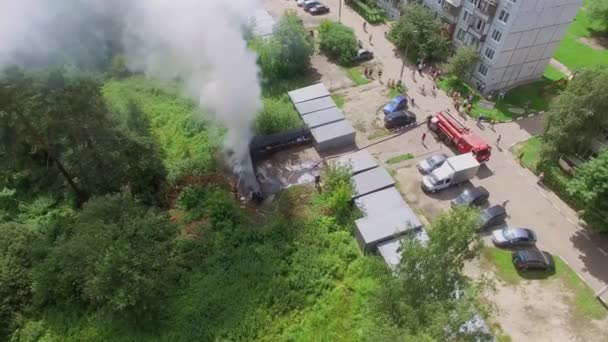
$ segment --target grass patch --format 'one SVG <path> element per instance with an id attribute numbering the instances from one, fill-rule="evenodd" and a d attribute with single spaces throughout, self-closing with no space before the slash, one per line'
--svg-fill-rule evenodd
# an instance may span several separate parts
<path id="1" fill-rule="evenodd" d="M 553 81 L 557 81 L 561 79 L 567 78 L 567 75 L 556 68 L 549 64 L 545 70 L 545 71 L 543 75 L 546 79 Z"/>
<path id="2" fill-rule="evenodd" d="M 390 88 L 388 96 L 392 99 L 393 98 L 400 95 L 404 95 L 407 91 L 407 87 L 406 87 L 402 85 L 401 87 L 394 87 Z"/>
<path id="3" fill-rule="evenodd" d="M 338 108 L 343 108 L 345 103 L 345 95 L 336 93 L 335 93 L 331 95 L 332 98 L 336 104 Z"/>
<path id="4" fill-rule="evenodd" d="M 388 136 L 392 134 L 389 130 L 385 129 L 380 129 L 367 136 L 368 141 L 369 140 L 374 140 L 383 137 Z"/>
<path id="5" fill-rule="evenodd" d="M 550 102 L 563 88 L 563 86 L 549 78 L 544 78 L 536 82 L 518 87 L 511 90 L 507 93 L 503 99 L 496 100 L 494 108 L 490 109 L 484 108 L 480 106 L 480 102 L 483 98 L 467 84 L 454 77 L 448 77 L 439 81 L 439 87 L 449 94 L 455 90 L 460 92 L 465 99 L 469 94 L 473 94 L 473 107 L 470 115 L 474 117 L 478 117 L 483 114 L 486 119 L 501 122 L 509 121 L 519 116 L 540 111 L 547 110 Z M 549 72 L 551 78 L 556 77 L 558 71 L 552 68 Z"/>
<path id="6" fill-rule="evenodd" d="M 570 25 L 564 37 L 555 53 L 554 57 L 573 71 L 580 68 L 601 65 L 608 66 L 608 50 L 597 50 L 579 41 L 583 37 L 591 37 L 595 33 L 601 31 L 601 27 L 589 17 L 589 12 L 584 6 L 594 0 L 585 0 L 583 6 L 578 12 L 575 19 Z"/>
<path id="7" fill-rule="evenodd" d="M 540 136 L 536 136 L 518 144 L 515 146 L 514 151 L 521 163 L 526 167 L 536 173 L 538 163 L 540 159 L 540 155 L 542 144 L 542 139 Z"/>
<path id="8" fill-rule="evenodd" d="M 410 153 L 405 153 L 407 154 L 402 154 L 388 159 L 386 162 L 388 164 L 395 164 L 404 161 L 409 160 L 414 158 L 414 155 Z"/>
<path id="9" fill-rule="evenodd" d="M 360 67 L 343 67 L 343 69 L 346 74 L 346 76 L 356 84 L 356 86 L 364 85 L 370 82 L 363 74 L 359 68 Z"/>
<path id="10" fill-rule="evenodd" d="M 574 296 L 574 309 L 577 314 L 587 319 L 603 319 L 608 315 L 607 311 L 595 297 L 594 293 L 560 257 L 554 255 L 555 266 L 556 270 L 554 275 L 548 277 L 546 272 L 539 271 L 520 273 L 517 272 L 511 261 L 511 252 L 506 250 L 502 250 L 495 248 L 484 248 L 482 254 L 485 260 L 491 263 L 494 267 L 499 278 L 508 284 L 516 285 L 523 279 L 536 279 L 542 281 L 551 281 L 558 280 L 563 281 L 572 292 Z"/>

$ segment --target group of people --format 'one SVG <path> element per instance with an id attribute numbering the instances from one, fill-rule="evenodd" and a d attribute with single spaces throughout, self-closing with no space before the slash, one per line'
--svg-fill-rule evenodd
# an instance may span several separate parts
<path id="1" fill-rule="evenodd" d="M 399 80 L 389 79 L 387 82 L 387 87 L 391 89 L 403 89 L 403 84 L 401 80 Z"/>

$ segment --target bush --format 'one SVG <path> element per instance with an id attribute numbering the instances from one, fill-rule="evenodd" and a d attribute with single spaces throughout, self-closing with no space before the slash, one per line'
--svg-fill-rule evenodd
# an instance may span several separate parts
<path id="1" fill-rule="evenodd" d="M 358 0 L 349 0 L 345 3 L 353 8 L 356 12 L 360 14 L 366 21 L 372 24 L 385 22 L 386 17 L 385 12 L 380 8 L 373 3 L 372 2 L 366 3 L 362 1 Z"/>
<path id="2" fill-rule="evenodd" d="M 260 135 L 266 135 L 280 132 L 299 127 L 303 125 L 303 123 L 299 116 L 285 95 L 279 98 L 266 98 L 263 100 L 264 104 L 264 110 L 256 117 L 256 133 Z"/>
<path id="3" fill-rule="evenodd" d="M 352 29 L 339 23 L 324 20 L 318 28 L 320 43 L 320 50 L 324 53 L 331 59 L 342 65 L 348 65 L 352 63 L 352 59 L 356 54 L 358 49 L 358 45 L 356 37 Z"/>

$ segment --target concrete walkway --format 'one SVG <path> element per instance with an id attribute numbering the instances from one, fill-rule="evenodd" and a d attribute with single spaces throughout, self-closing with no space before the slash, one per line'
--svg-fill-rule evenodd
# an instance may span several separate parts
<path id="1" fill-rule="evenodd" d="M 520 166 L 508 149 L 512 145 L 542 132 L 542 115 L 538 115 L 509 123 L 497 124 L 493 131 L 488 127 L 478 127 L 473 119 L 461 118 L 466 125 L 487 139 L 489 143 L 494 144 L 499 134 L 502 135 L 500 146 L 493 149 L 492 158 L 480 171 L 479 179 L 474 181 L 474 185 L 482 185 L 490 191 L 492 203 L 502 203 L 507 200 L 508 225 L 533 228 L 538 234 L 540 248 L 561 256 L 588 284 L 596 293 L 608 286 L 608 238 L 585 231 L 580 227 L 576 213 L 553 193 L 537 185 L 537 177 L 528 170 Z M 386 82 L 389 78 L 398 79 L 404 63 L 393 45 L 383 37 L 389 29 L 387 25 L 367 26 L 367 33 L 363 29 L 363 19 L 348 6 L 342 5 L 341 23 L 352 27 L 364 46 L 374 52 L 376 61 L 381 63 L 383 71 L 382 81 Z M 428 95 L 433 84 L 431 78 L 418 76 L 414 66 L 406 62 L 402 80 L 408 89 L 408 95 L 415 99 L 416 106 L 412 109 L 421 119 L 430 114 L 448 109 L 455 113 L 451 100 L 443 91 L 438 91 L 436 97 L 430 95 L 424 96 L 417 90 L 424 84 Z M 296 9 L 298 14 L 304 18 L 305 22 L 312 20 L 318 23 L 318 18 L 312 18 L 296 6 L 294 1 L 281 1 L 285 8 Z M 326 18 L 338 21 L 338 0 L 325 0 L 332 12 Z M 393 140 L 392 144 L 403 147 L 405 152 L 409 152 L 408 147 Z M 279 0 L 268 0 L 276 10 Z M 369 39 L 372 35 L 371 45 Z"/>

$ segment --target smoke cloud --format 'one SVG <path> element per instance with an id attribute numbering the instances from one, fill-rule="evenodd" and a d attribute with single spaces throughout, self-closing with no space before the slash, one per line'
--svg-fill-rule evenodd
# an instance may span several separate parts
<path id="1" fill-rule="evenodd" d="M 253 174 L 248 147 L 255 117 L 262 108 L 261 91 L 255 54 L 247 48 L 243 30 L 251 21 L 250 16 L 258 6 L 257 0 L 133 0 L 129 1 L 111 0 L 0 0 L 0 66 L 13 63 L 28 67 L 68 62 L 87 67 L 97 66 L 107 61 L 107 54 L 115 50 L 117 43 L 121 45 L 131 70 L 143 72 L 150 77 L 164 81 L 181 80 L 184 93 L 228 130 L 224 141 L 229 163 L 237 173 Z M 249 180 L 248 187 L 258 190 L 257 182 Z"/>

